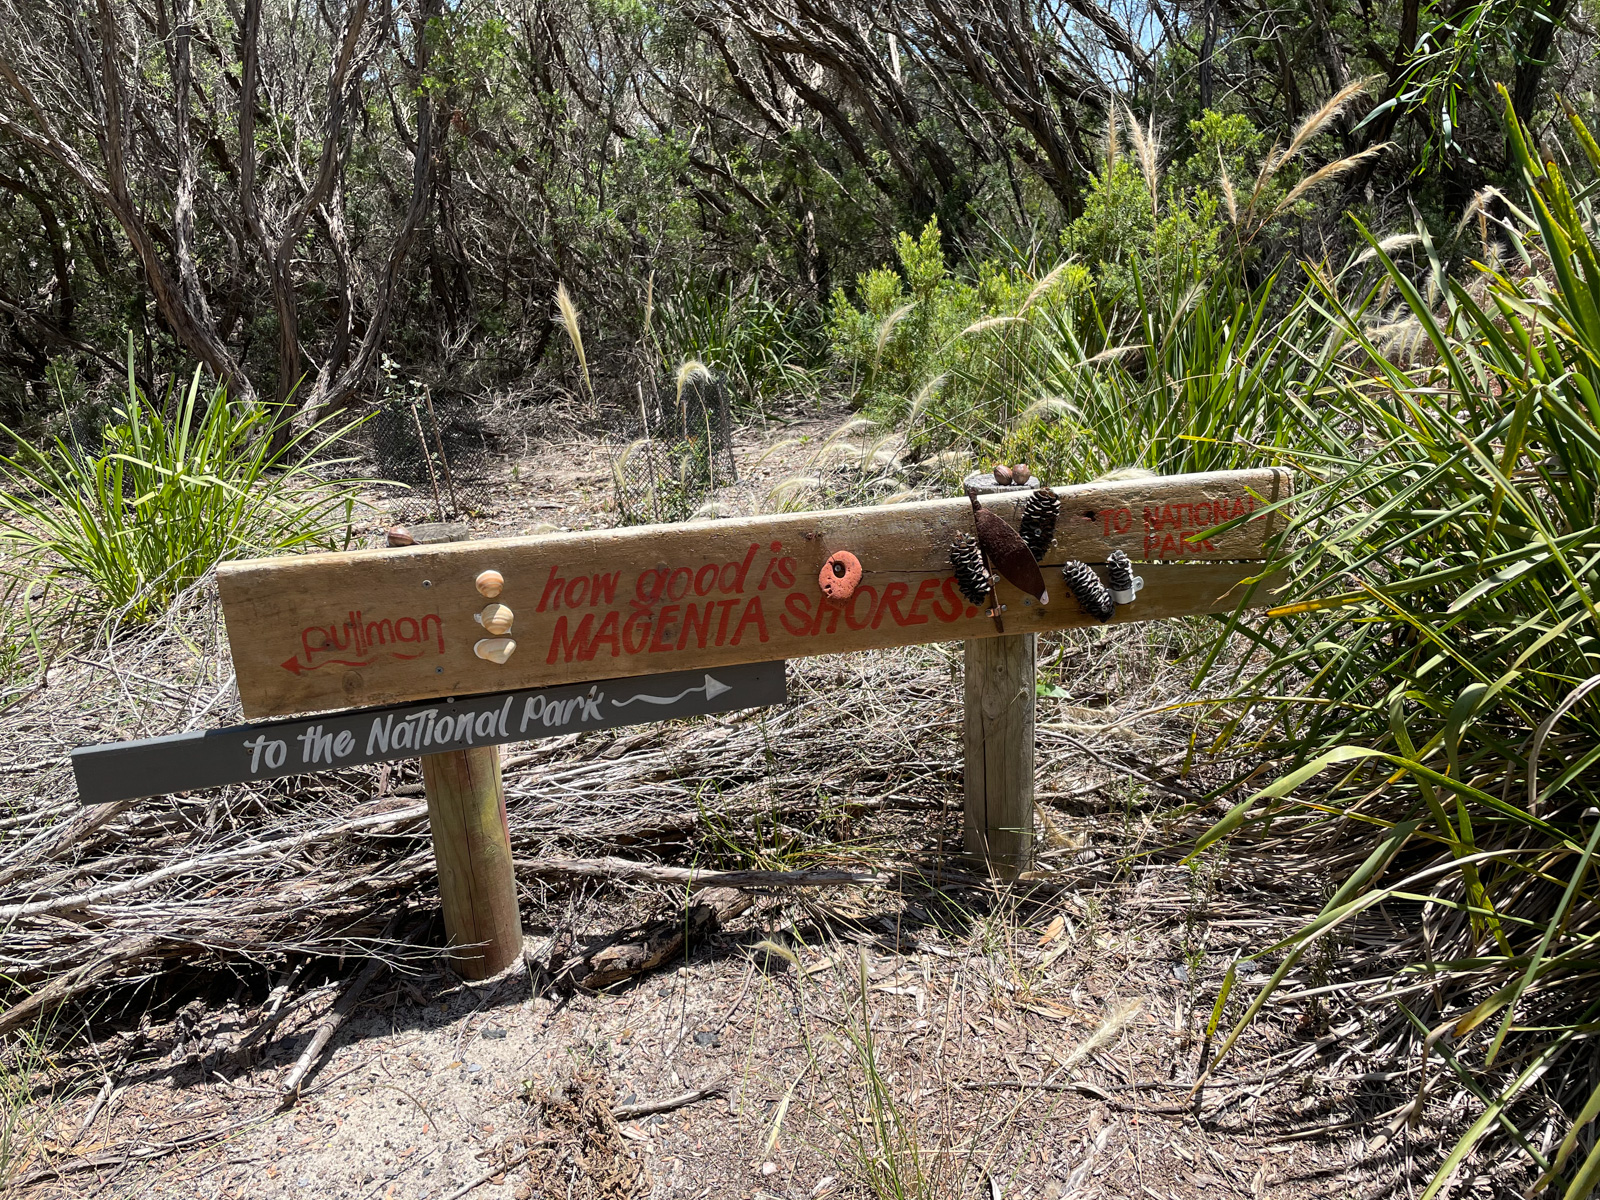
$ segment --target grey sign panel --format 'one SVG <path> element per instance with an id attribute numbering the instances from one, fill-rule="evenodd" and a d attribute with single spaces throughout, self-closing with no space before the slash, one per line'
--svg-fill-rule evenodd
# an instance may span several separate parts
<path id="1" fill-rule="evenodd" d="M 785 663 L 780 661 L 507 692 L 336 713 L 323 716 L 196 732 L 76 749 L 71 755 L 81 803 L 96 804 L 256 780 L 264 780 L 449 751 L 775 704 L 786 699 Z"/>

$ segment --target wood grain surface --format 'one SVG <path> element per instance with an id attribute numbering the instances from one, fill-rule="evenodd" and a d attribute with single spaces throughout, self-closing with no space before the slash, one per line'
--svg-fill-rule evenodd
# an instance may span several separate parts
<path id="1" fill-rule="evenodd" d="M 467 979 L 484 979 L 496 974 L 520 958 L 523 942 L 517 888 L 513 867 L 498 746 L 489 746 L 421 756 L 421 763 L 451 963 Z"/>
<path id="2" fill-rule="evenodd" d="M 249 561 L 219 567 L 219 582 L 244 711 L 253 718 L 920 643 L 988 637 L 1002 631 L 957 593 L 947 555 L 953 537 L 972 530 L 974 516 L 965 497 L 923 503 Z M 1055 544 L 1045 557 L 1048 607 L 1001 583 L 1005 634 L 1023 634 L 1090 624 L 1051 567 L 1069 558 L 1100 565 L 1112 549 L 1123 549 L 1139 566 L 1146 589 L 1113 620 L 1140 621 L 1227 610 L 1237 606 L 1282 521 L 1277 513 L 1250 515 L 1290 494 L 1290 476 L 1279 469 L 1107 481 L 1064 490 Z M 473 653 L 487 631 L 474 619 L 486 604 L 474 581 L 489 569 L 505 578 L 497 600 L 511 609 L 515 652 L 501 665 Z M 847 604 L 824 599 L 817 579 L 822 564 L 837 549 L 854 552 L 863 565 L 862 581 Z M 984 497 L 982 501 L 1014 526 L 1026 492 Z M 1206 539 L 1197 534 L 1241 517 L 1237 527 Z M 1257 587 L 1252 603 L 1267 603 L 1267 588 Z"/>
<path id="3" fill-rule="evenodd" d="M 968 640 L 964 648 L 964 800 L 963 851 L 1001 878 L 1012 880 L 1033 866 L 1035 774 L 1036 636 L 1026 634 Z"/>

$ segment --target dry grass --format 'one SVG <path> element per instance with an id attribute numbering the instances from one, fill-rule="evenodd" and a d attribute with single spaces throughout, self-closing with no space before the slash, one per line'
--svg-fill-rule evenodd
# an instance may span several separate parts
<path id="1" fill-rule="evenodd" d="M 299 1114 L 316 1121 L 347 1092 L 339 1082 L 389 1034 L 395 1013 L 447 1022 L 432 1075 L 402 1086 L 436 1119 L 475 1096 L 438 1068 L 495 1003 L 539 1019 L 510 1025 L 535 1064 L 533 1096 L 670 1095 L 690 1084 L 730 1081 L 732 1108 L 704 1105 L 619 1135 L 644 1169 L 632 1195 L 1190 1196 L 1202 1174 L 1254 1195 L 1311 1196 L 1335 1172 L 1355 1191 L 1402 1187 L 1434 1135 L 1457 1122 L 1459 1090 L 1437 1081 L 1404 1147 L 1387 1131 L 1417 1065 L 1394 1030 L 1344 990 L 1392 947 L 1396 934 L 1381 915 L 1350 928 L 1340 952 L 1297 966 L 1283 995 L 1196 1099 L 1188 1094 L 1207 1066 L 1223 972 L 1237 958 L 1289 931 L 1322 903 L 1321 879 L 1349 867 L 1294 840 L 1293 823 L 1192 865 L 1180 861 L 1192 838 L 1238 790 L 1192 756 L 1210 734 L 1202 709 L 1169 710 L 1202 637 L 1185 624 L 1121 628 L 1050 637 L 1040 649 L 1039 862 L 1015 889 L 993 887 L 954 856 L 960 841 L 960 651 L 955 645 L 793 663 L 784 708 L 538 742 L 506 750 L 509 820 L 537 959 L 683 909 L 682 889 L 561 877 L 535 861 L 606 855 L 705 868 L 838 867 L 891 872 L 891 886 L 758 896 L 756 906 L 685 960 L 633 986 L 562 998 L 501 984 L 499 1000 L 455 986 L 431 948 L 437 904 L 419 781 L 411 763 L 80 811 L 62 757 L 73 745 L 219 725 L 238 720 L 222 628 L 208 580 L 151 632 L 57 658 L 45 686 L 0 715 L 0 1001 L 45 1041 L 12 1039 L 0 1055 L 8 1080 L 47 1078 L 24 1064 L 29 1044 L 50 1057 L 49 1091 L 30 1082 L 12 1125 L 27 1132 L 11 1170 L 65 1196 L 85 1178 L 74 1169 L 93 1155 L 70 1137 L 106 1094 L 95 1143 L 144 1154 L 106 1194 L 199 1195 L 186 1173 L 226 1164 L 207 1144 L 225 1131 L 260 1155 L 274 1148 L 276 1085 L 359 963 L 379 953 L 395 962 L 388 1012 L 357 1023 L 309 1090 Z M 154 1133 L 131 1116 L 217 1091 L 190 1123 Z M 401 908 L 423 921 L 407 944 L 379 937 Z M 54 987 L 71 992 L 52 1019 L 25 1006 Z M 278 1195 L 258 1174 L 217 1195 Z M 354 1140 L 339 1161 L 359 1166 L 371 1152 L 351 1115 Z M 1265 977 L 1242 975 L 1223 1027 Z M 588 1092 L 570 1093 L 578 1063 L 600 1071 Z"/>

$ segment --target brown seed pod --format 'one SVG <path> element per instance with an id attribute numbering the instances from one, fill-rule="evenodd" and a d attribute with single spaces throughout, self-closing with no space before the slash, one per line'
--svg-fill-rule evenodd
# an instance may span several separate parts
<path id="1" fill-rule="evenodd" d="M 1088 615 L 1102 622 L 1109 621 L 1114 614 L 1115 606 L 1110 592 L 1090 567 L 1076 560 L 1070 560 L 1062 565 L 1062 574 L 1067 587 L 1074 595 L 1081 609 Z"/>
<path id="2" fill-rule="evenodd" d="M 1011 468 L 1004 464 L 996 464 L 993 468 L 993 474 L 997 483 L 1003 486 L 1010 486 L 1013 482 L 1013 473 Z"/>
<path id="3" fill-rule="evenodd" d="M 416 545 L 416 540 L 411 531 L 402 526 L 395 526 L 387 531 L 386 539 L 388 547 L 398 547 Z"/>
<path id="4" fill-rule="evenodd" d="M 1012 482 L 1017 485 L 1025 485 L 1031 480 L 1031 472 L 1028 466 L 1024 463 L 1018 463 L 1012 469 Z"/>
<path id="5" fill-rule="evenodd" d="M 1048 605 L 1049 595 L 1036 560 L 1021 536 L 996 514 L 979 506 L 976 494 L 968 492 L 974 510 L 978 541 L 987 560 L 1000 575 L 1020 590 L 1037 598 L 1042 606 Z"/>
<path id="6" fill-rule="evenodd" d="M 819 585 L 824 594 L 831 600 L 842 603 L 850 599 L 861 581 L 863 568 L 858 558 L 848 551 L 837 551 L 826 560 L 819 574 Z"/>
<path id="7" fill-rule="evenodd" d="M 504 585 L 504 579 L 500 572 L 491 569 L 483 571 L 476 577 L 475 584 L 477 590 L 487 598 L 496 598 L 501 592 Z"/>

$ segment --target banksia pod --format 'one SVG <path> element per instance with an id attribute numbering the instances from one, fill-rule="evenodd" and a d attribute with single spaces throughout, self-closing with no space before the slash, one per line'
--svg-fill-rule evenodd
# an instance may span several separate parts
<path id="1" fill-rule="evenodd" d="M 1063 564 L 1061 571 L 1067 587 L 1074 595 L 1081 609 L 1088 615 L 1102 622 L 1108 621 L 1116 609 L 1109 591 L 1092 569 L 1080 561 L 1071 560 Z"/>
<path id="2" fill-rule="evenodd" d="M 1022 506 L 1019 527 L 1020 536 L 1037 561 L 1042 561 L 1052 544 L 1060 510 L 1060 499 L 1050 488 L 1041 488 L 1034 491 Z"/>
<path id="3" fill-rule="evenodd" d="M 969 498 L 973 507 L 978 540 L 987 562 L 1004 578 L 1021 591 L 1037 598 L 1042 606 L 1048 606 L 1049 595 L 1034 557 L 1020 535 L 995 513 L 981 507 L 975 493 L 969 491 Z"/>
<path id="4" fill-rule="evenodd" d="M 982 605 L 992 589 L 992 579 L 984 563 L 982 553 L 976 538 L 962 533 L 950 547 L 950 560 L 959 590 L 970 604 Z"/>

